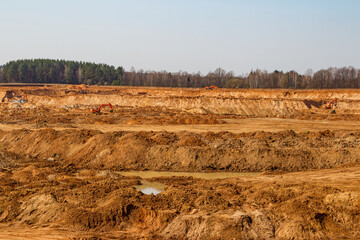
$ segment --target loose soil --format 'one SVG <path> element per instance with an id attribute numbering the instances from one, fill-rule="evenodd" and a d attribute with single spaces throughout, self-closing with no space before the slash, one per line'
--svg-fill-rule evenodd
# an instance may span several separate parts
<path id="1" fill-rule="evenodd" d="M 356 90 L 219 90 L 122 87 L 83 87 L 85 94 L 70 85 L 45 85 L 33 86 L 13 85 L 0 87 L 0 151 L 0 239 L 165 239 L 357 239 L 360 233 L 360 91 Z M 145 180 L 163 184 L 165 190 L 157 195 L 141 193 L 135 186 L 145 183 L 143 177 L 128 175 L 120 171 L 164 172 L 163 176 L 147 176 Z M 231 174 L 227 178 L 203 179 L 197 175 L 181 176 L 168 176 L 169 172 Z M 113 105 L 113 113 L 105 106 L 99 115 L 89 111 L 108 101 Z M 332 109 L 323 109 L 335 97 L 339 103 Z M 26 103 L 13 103 L 24 95 L 29 99 Z"/>

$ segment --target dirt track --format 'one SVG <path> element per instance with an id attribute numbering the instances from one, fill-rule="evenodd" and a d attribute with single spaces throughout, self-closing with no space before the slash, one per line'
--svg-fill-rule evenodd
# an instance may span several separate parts
<path id="1" fill-rule="evenodd" d="M 360 149 L 360 90 L 307 90 L 297 91 L 275 90 L 227 90 L 103 87 L 88 87 L 84 95 L 74 86 L 46 86 L 40 87 L 0 87 L 0 98 L 10 91 L 13 98 L 0 102 L 0 239 L 245 239 L 322 239 L 357 238 L 360 234 Z M 118 170 L 148 170 L 204 172 L 257 172 L 253 176 L 211 180 L 188 177 L 159 177 L 150 180 L 166 184 L 165 191 L 156 196 L 143 194 L 135 189 L 141 178 L 119 175 Z M 107 102 L 113 103 L 114 113 L 104 108 L 101 114 L 91 114 L 89 110 Z M 339 99 L 334 113 L 323 107 L 335 97 Z M 29 98 L 25 104 L 11 102 L 24 94 Z"/>

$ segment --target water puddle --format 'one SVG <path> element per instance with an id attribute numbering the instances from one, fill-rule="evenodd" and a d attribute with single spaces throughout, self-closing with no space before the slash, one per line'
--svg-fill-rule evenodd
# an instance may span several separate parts
<path id="1" fill-rule="evenodd" d="M 141 183 L 143 184 L 139 185 L 136 185 L 135 188 L 143 193 L 148 195 L 152 194 L 156 195 L 162 192 L 166 186 L 166 185 L 160 183 L 147 181 L 146 180 L 142 180 Z"/>
<path id="2" fill-rule="evenodd" d="M 159 177 L 190 176 L 195 178 L 208 179 L 220 179 L 238 177 L 251 177 L 259 175 L 261 173 L 245 173 L 223 172 L 209 173 L 187 172 L 171 172 L 149 171 L 118 171 L 116 172 L 124 176 L 137 176 L 143 178 L 143 179 Z M 156 182 L 151 182 L 146 180 L 142 180 L 140 185 L 136 185 L 135 188 L 143 193 L 148 195 L 152 194 L 156 195 L 160 193 L 165 189 L 166 185 Z"/>
<path id="3" fill-rule="evenodd" d="M 142 178 L 166 177 L 181 176 L 190 176 L 195 178 L 208 179 L 220 179 L 238 177 L 252 177 L 257 176 L 261 173 L 247 173 L 225 172 L 206 173 L 192 172 L 172 172 L 150 171 L 119 171 L 116 173 L 118 173 L 124 176 L 138 176 Z"/>

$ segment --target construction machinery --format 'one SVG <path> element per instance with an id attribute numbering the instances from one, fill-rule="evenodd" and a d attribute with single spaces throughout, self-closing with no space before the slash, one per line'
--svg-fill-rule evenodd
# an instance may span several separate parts
<path id="1" fill-rule="evenodd" d="M 78 94 L 85 94 L 87 93 L 85 89 L 88 87 L 84 84 L 80 84 L 82 85 L 69 85 L 65 90 L 65 94 L 69 94 L 73 95 Z"/>
<path id="2" fill-rule="evenodd" d="M 80 92 L 82 94 L 86 94 L 86 92 L 81 86 L 77 86 L 77 88 Z"/>
<path id="3" fill-rule="evenodd" d="M 26 94 L 22 95 L 20 95 L 15 91 L 6 91 L 6 92 L 4 96 L 1 101 L 1 102 L 5 102 L 6 99 L 8 102 L 19 103 L 25 103 L 29 100 L 28 99 Z"/>
<path id="4" fill-rule="evenodd" d="M 206 90 L 214 90 L 214 89 L 218 90 L 220 89 L 216 86 L 211 86 L 209 87 L 205 87 Z"/>
<path id="5" fill-rule="evenodd" d="M 99 113 L 101 112 L 101 108 L 104 107 L 108 106 L 109 108 L 110 106 L 110 112 L 113 112 L 113 108 L 111 103 L 110 102 L 106 104 L 102 104 L 96 109 L 92 109 L 91 112 L 94 113 Z"/>
<path id="6" fill-rule="evenodd" d="M 29 100 L 28 99 L 26 94 L 22 96 L 20 96 L 18 100 L 12 100 L 13 103 L 25 103 Z"/>
<path id="7" fill-rule="evenodd" d="M 330 109 L 335 106 L 337 105 L 337 98 L 335 98 L 335 99 L 331 101 L 328 105 L 323 108 L 327 109 Z"/>

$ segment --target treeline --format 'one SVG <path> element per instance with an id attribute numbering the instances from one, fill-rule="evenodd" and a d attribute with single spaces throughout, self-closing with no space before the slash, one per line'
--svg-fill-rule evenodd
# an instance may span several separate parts
<path id="1" fill-rule="evenodd" d="M 360 88 L 360 70 L 353 67 L 331 68 L 320 70 L 316 72 L 308 70 L 302 75 L 294 71 L 284 72 L 280 71 L 268 72 L 264 70 L 255 70 L 246 75 L 241 76 L 237 76 L 232 72 L 226 72 L 224 69 L 218 68 L 214 71 L 204 75 L 200 73 L 188 73 L 184 71 L 173 73 L 162 71 L 152 71 L 136 70 L 132 68 L 128 71 L 124 71 L 123 67 L 116 67 L 103 64 L 60 60 L 38 59 L 33 60 L 22 60 L 12 61 L 0 67 L 0 82 L 7 83 L 50 83 L 102 85 L 142 86 L 171 87 L 198 87 L 202 88 L 207 86 L 214 85 L 223 88 L 269 88 L 302 89 L 315 88 L 319 89 L 324 88 Z"/>
<path id="2" fill-rule="evenodd" d="M 132 70 L 124 73 L 122 84 L 132 86 L 150 86 L 173 87 L 204 87 L 214 85 L 223 88 L 273 88 L 296 89 L 305 89 L 314 88 L 318 89 L 329 88 L 360 88 L 360 70 L 353 67 L 344 67 L 342 68 L 330 68 L 326 70 L 321 70 L 314 73 L 312 70 L 308 70 L 302 75 L 294 71 L 284 72 L 280 71 L 268 72 L 264 70 L 258 70 L 252 71 L 248 74 L 243 76 L 235 76 L 233 72 L 227 72 L 223 69 L 219 68 L 212 72 L 204 76 L 200 72 L 191 74 L 181 71 L 175 73 L 171 73 L 164 71 L 159 72 L 138 70 L 139 71 Z"/>
<path id="3" fill-rule="evenodd" d="M 50 83 L 73 84 L 87 84 L 91 85 L 98 84 L 102 85 L 113 84 L 120 85 L 120 80 L 125 70 L 121 67 L 116 68 L 105 64 L 98 64 L 86 62 L 69 61 L 61 60 L 39 59 L 35 59 L 33 60 L 23 60 L 11 61 L 0 68 L 0 82 L 7 83 Z"/>

